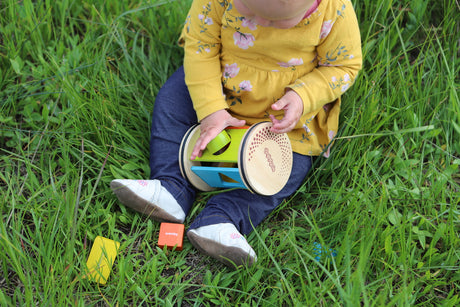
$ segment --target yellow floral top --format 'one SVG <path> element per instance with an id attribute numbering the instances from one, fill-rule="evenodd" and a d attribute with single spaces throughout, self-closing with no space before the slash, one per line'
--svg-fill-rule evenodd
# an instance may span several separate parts
<path id="1" fill-rule="evenodd" d="M 350 87 L 362 66 L 361 42 L 358 22 L 350 0 L 322 0 L 316 10 L 291 29 L 281 29 L 260 26 L 241 16 L 233 5 L 233 0 L 194 0 L 186 20 L 179 43 L 184 47 L 184 61 L 185 79 L 199 120 L 221 109 L 226 109 L 236 118 L 246 120 L 248 125 L 269 120 L 269 114 L 273 114 L 280 120 L 283 116 L 283 111 L 272 111 L 271 105 L 284 95 L 286 88 L 294 89 L 303 100 L 304 112 L 295 129 L 288 133 L 294 152 L 306 155 L 329 155 L 329 145 L 337 132 L 341 100 L 340 96 Z"/>

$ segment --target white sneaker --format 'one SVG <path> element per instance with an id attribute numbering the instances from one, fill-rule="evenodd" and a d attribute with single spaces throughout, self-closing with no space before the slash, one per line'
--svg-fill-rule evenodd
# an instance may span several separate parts
<path id="1" fill-rule="evenodd" d="M 185 219 L 185 214 L 182 208 L 175 199 L 161 184 L 160 180 L 140 180 L 116 179 L 111 182 L 110 186 L 120 201 L 120 202 L 136 211 L 146 215 L 155 220 L 161 222 L 183 223 Z"/>
<path id="2" fill-rule="evenodd" d="M 229 223 L 221 223 L 201 227 L 187 231 L 187 236 L 190 242 L 200 251 L 218 260 L 231 267 L 237 267 L 245 264 L 250 266 L 257 260 L 257 256 L 251 246 L 247 242 L 243 235 L 241 235 L 233 224 Z"/>

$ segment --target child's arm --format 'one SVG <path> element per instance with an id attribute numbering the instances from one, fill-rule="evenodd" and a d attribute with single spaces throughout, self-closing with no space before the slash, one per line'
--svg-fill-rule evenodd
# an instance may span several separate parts
<path id="1" fill-rule="evenodd" d="M 362 66 L 362 61 L 361 42 L 359 28 L 356 16 L 350 1 L 343 1 L 343 5 L 333 11 L 337 11 L 335 19 L 325 20 L 322 25 L 321 40 L 317 48 L 318 58 L 318 67 L 311 72 L 295 81 L 289 88 L 293 89 L 301 98 L 303 102 L 303 115 L 316 111 L 326 104 L 334 101 L 342 95 L 353 83 L 358 73 Z"/>
<path id="2" fill-rule="evenodd" d="M 223 93 L 220 54 L 221 43 L 220 36 L 222 17 L 225 9 L 224 5 L 226 1 L 220 0 L 194 0 L 190 10 L 179 42 L 184 45 L 184 60 L 185 80 L 191 96 L 198 120 L 201 122 L 200 129 L 200 136 L 195 145 L 191 157 L 192 160 L 201 155 L 207 144 L 224 129 L 228 126 L 243 126 L 246 121 L 233 118 L 226 110 L 228 107 Z"/>
<path id="3" fill-rule="evenodd" d="M 194 0 L 188 14 L 181 37 L 179 42 L 184 46 L 184 62 L 185 80 L 189 90 L 197 115 L 199 121 L 216 111 L 228 108 L 222 89 L 221 78 L 222 76 L 220 58 L 221 39 L 220 36 L 222 17 L 225 9 L 223 0 Z"/>

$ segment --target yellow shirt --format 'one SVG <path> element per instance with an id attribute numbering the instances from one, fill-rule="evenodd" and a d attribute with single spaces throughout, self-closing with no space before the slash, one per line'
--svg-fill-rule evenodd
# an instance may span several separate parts
<path id="1" fill-rule="evenodd" d="M 362 65 L 361 43 L 358 22 L 350 0 L 322 0 L 315 11 L 293 28 L 283 29 L 259 26 L 241 16 L 233 5 L 233 0 L 194 0 L 188 15 L 179 41 L 184 47 L 184 61 L 185 79 L 199 120 L 221 109 L 226 109 L 236 118 L 246 120 L 248 125 L 269 120 L 269 114 L 273 114 L 280 120 L 283 116 L 283 111 L 272 111 L 271 105 L 283 96 L 287 87 L 295 90 L 303 100 L 304 112 L 295 129 L 288 133 L 294 152 L 307 155 L 318 155 L 324 152 L 328 157 L 330 143 L 337 132 L 341 100 L 340 97 L 354 81 Z"/>

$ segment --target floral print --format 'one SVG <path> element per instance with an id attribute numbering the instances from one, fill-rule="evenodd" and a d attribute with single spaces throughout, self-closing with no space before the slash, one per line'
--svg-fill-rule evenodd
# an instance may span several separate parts
<path id="1" fill-rule="evenodd" d="M 346 6 L 347 5 L 343 4 L 340 10 L 337 10 L 337 15 L 343 18 L 345 18 L 345 14 L 344 12 L 346 8 Z"/>
<path id="2" fill-rule="evenodd" d="M 302 65 L 303 63 L 303 59 L 301 58 L 293 58 L 286 62 L 278 62 L 277 64 L 281 66 L 282 67 L 287 68 L 291 67 L 294 68 L 296 66 Z"/>
<path id="3" fill-rule="evenodd" d="M 327 51 L 324 57 L 319 57 L 319 62 L 317 63 L 321 66 L 338 66 L 338 64 L 335 64 L 348 59 L 353 59 L 354 55 L 349 53 L 348 48 L 344 45 L 340 44 L 335 48 L 328 51 Z"/>
<path id="4" fill-rule="evenodd" d="M 236 63 L 234 63 L 230 65 L 229 64 L 225 64 L 225 66 L 223 74 L 224 79 L 225 78 L 233 78 L 237 76 L 239 72 L 240 69 Z"/>
<path id="5" fill-rule="evenodd" d="M 206 44 L 199 42 L 198 48 L 196 52 L 196 54 L 199 54 L 204 52 L 206 53 L 210 53 L 212 48 L 216 47 L 216 44 Z"/>
<path id="6" fill-rule="evenodd" d="M 329 34 L 331 30 L 334 23 L 332 20 L 328 20 L 324 22 L 323 23 L 321 29 L 320 35 L 320 39 L 322 39 L 326 38 Z"/>
<path id="7" fill-rule="evenodd" d="M 314 115 L 306 120 L 302 127 L 304 129 L 305 133 L 302 133 L 302 138 L 298 141 L 302 143 L 305 141 L 309 141 L 311 139 L 309 138 L 314 136 L 314 132 L 310 129 L 309 125 L 313 122 L 314 118 Z"/>
<path id="8" fill-rule="evenodd" d="M 202 20 L 204 24 L 208 25 L 212 25 L 213 23 L 213 22 L 212 18 L 208 17 L 204 16 L 206 15 L 200 14 L 198 16 L 199 20 Z"/>
<path id="9" fill-rule="evenodd" d="M 238 87 L 235 86 L 234 85 L 230 91 L 227 87 L 226 94 L 226 99 L 230 106 L 233 106 L 237 104 L 242 104 L 243 102 L 241 96 L 243 91 L 244 92 L 251 92 L 253 88 L 250 80 L 243 80 L 243 81 L 239 83 Z M 226 83 L 225 81 L 224 84 Z"/>
<path id="10" fill-rule="evenodd" d="M 255 40 L 255 39 L 253 34 L 247 33 L 235 32 L 233 36 L 234 42 L 239 48 L 243 49 L 247 49 L 255 44 L 253 43 Z"/>
<path id="11" fill-rule="evenodd" d="M 242 81 L 239 85 L 240 89 L 243 91 L 252 91 L 252 86 L 250 80 L 246 80 Z"/>
<path id="12" fill-rule="evenodd" d="M 211 2 L 208 2 L 206 6 L 205 4 L 202 11 L 199 15 L 198 13 L 198 20 L 200 20 L 200 27 L 202 32 L 205 32 L 209 29 L 206 27 L 214 24 L 212 18 L 207 16 L 211 13 L 212 9 L 211 8 Z"/>
<path id="13" fill-rule="evenodd" d="M 333 90 L 339 87 L 342 93 L 346 91 L 350 86 L 352 81 L 348 73 L 347 73 L 342 77 L 338 78 L 334 76 L 331 79 L 331 83 L 330 81 L 329 85 Z"/>

